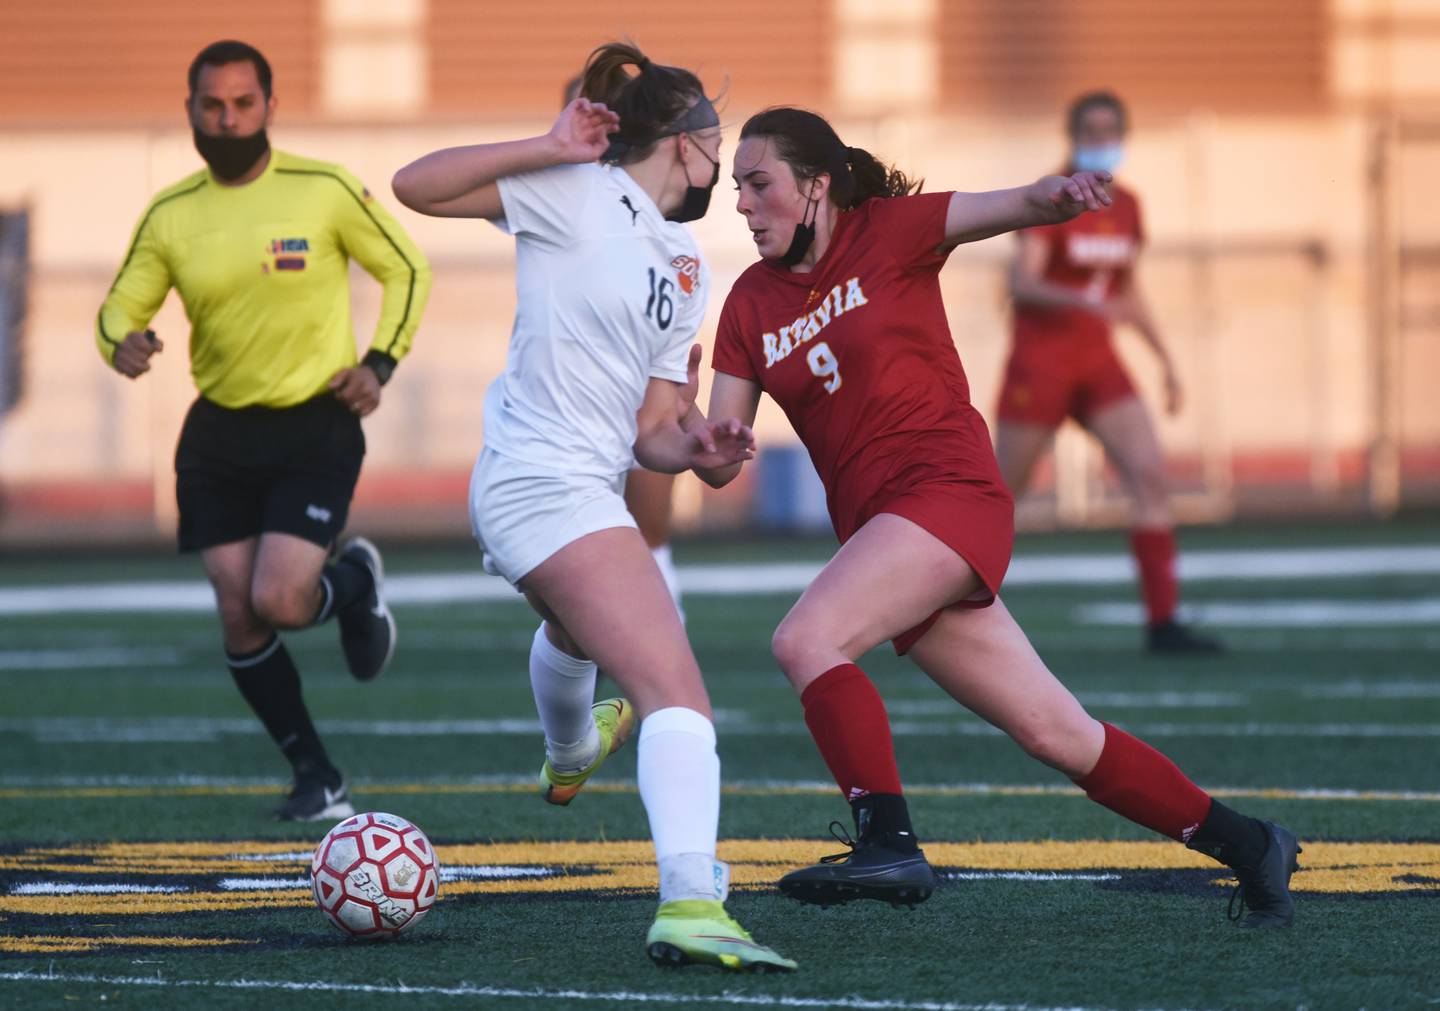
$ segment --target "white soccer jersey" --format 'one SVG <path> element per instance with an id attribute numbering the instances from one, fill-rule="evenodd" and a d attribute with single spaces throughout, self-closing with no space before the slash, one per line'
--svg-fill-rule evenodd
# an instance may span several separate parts
<path id="1" fill-rule="evenodd" d="M 636 416 L 650 377 L 686 382 L 688 352 L 704 316 L 709 274 L 685 225 L 666 221 L 648 196 L 621 167 L 583 164 L 558 166 L 501 179 L 498 184 L 506 218 L 497 224 L 516 238 L 518 304 L 504 373 L 489 387 L 485 403 L 485 447 L 504 456 L 557 471 L 612 477 L 634 467 L 633 445 L 637 434 Z"/>

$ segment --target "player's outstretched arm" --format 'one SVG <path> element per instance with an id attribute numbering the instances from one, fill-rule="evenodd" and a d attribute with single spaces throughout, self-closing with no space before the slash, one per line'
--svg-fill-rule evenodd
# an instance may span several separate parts
<path id="1" fill-rule="evenodd" d="M 748 430 L 754 423 L 757 414 L 761 390 L 757 383 L 718 371 L 713 374 L 709 407 L 710 417 L 728 418 L 736 420 Z M 713 488 L 722 488 L 738 475 L 744 462 L 740 461 L 717 467 L 693 467 L 697 475 Z"/>
<path id="2" fill-rule="evenodd" d="M 1139 283 L 1137 269 L 1132 266 L 1122 278 L 1110 315 L 1115 321 L 1132 325 L 1155 354 L 1162 368 L 1167 414 L 1178 415 L 1184 404 L 1184 392 L 1177 369 L 1153 316 Z"/>
<path id="3" fill-rule="evenodd" d="M 504 211 L 495 182 L 504 177 L 564 164 L 581 164 L 598 160 L 609 145 L 609 136 L 620 128 L 618 116 L 603 104 L 579 97 L 567 105 L 547 134 L 522 140 L 435 150 L 399 170 L 392 180 L 392 190 L 401 203 L 415 211 L 432 216 L 483 218 L 493 220 L 503 219 Z"/>
<path id="4" fill-rule="evenodd" d="M 1007 232 L 1068 220 L 1088 210 L 1096 211 L 1112 202 L 1107 188 L 1112 179 L 1108 172 L 1080 172 L 1070 176 L 1045 176 L 1026 187 L 977 193 L 956 192 L 952 195 L 946 216 L 945 245 L 950 246 L 977 241 Z"/>
<path id="5" fill-rule="evenodd" d="M 679 473 L 692 468 L 703 476 L 706 471 L 734 468 L 737 473 L 743 461 L 754 458 L 755 440 L 753 430 L 734 416 L 715 423 L 706 419 L 691 402 L 686 402 L 682 385 L 663 379 L 652 379 L 637 419 L 637 437 L 634 450 L 637 461 L 647 469 L 665 473 Z"/>

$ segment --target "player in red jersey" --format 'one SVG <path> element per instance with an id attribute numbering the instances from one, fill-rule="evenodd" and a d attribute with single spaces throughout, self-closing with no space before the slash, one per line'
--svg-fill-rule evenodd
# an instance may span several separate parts
<path id="1" fill-rule="evenodd" d="M 1072 778 L 1092 799 L 1235 869 L 1249 910 L 1246 926 L 1288 925 L 1294 913 L 1287 883 L 1300 847 L 1286 829 L 1239 814 L 1203 792 L 1163 755 L 1123 731 L 1093 719 L 1047 668 L 997 596 L 1011 553 L 1013 507 L 948 329 L 937 275 L 954 245 L 1025 227 L 1060 221 L 1109 205 L 1107 172 L 1052 176 L 1010 191 L 911 195 L 912 182 L 865 151 L 846 147 L 822 117 L 783 107 L 762 112 L 745 123 L 734 162 L 739 205 L 762 257 L 732 287 L 719 322 L 709 416 L 753 420 L 763 391 L 785 410 L 825 483 L 834 527 L 843 545 L 776 629 L 772 651 L 801 697 L 807 725 L 854 814 L 857 836 L 849 854 L 786 875 L 781 890 L 802 901 L 828 905 L 862 897 L 909 905 L 927 898 L 936 880 L 915 839 L 901 788 L 884 701 L 854 660 L 888 639 L 961 704 L 1007 733 L 1029 754 Z M 741 464 L 698 471 L 714 487 L 733 479 Z"/>
<path id="2" fill-rule="evenodd" d="M 1094 435 L 1124 482 L 1134 503 L 1131 543 L 1147 615 L 1147 645 L 1154 652 L 1214 653 L 1221 648 L 1217 640 L 1197 634 L 1176 620 L 1179 596 L 1174 529 L 1162 454 L 1152 421 L 1110 339 L 1113 324 L 1131 324 L 1157 355 L 1164 371 L 1167 410 L 1174 415 L 1183 403 L 1178 375 L 1144 300 L 1136 276 L 1136 263 L 1144 238 L 1139 203 L 1130 191 L 1114 186 L 1111 205 L 1100 212 L 1024 230 L 1010 275 L 1010 290 L 1015 303 L 1013 345 L 999 402 L 996 449 L 1002 476 L 1016 497 L 1023 495 L 1037 460 L 1050 446 L 1056 429 L 1071 416 Z M 1114 171 L 1122 157 L 1128 117 L 1121 101 L 1110 92 L 1095 92 L 1077 98 L 1068 111 L 1068 133 L 1072 144 L 1067 169 Z"/>

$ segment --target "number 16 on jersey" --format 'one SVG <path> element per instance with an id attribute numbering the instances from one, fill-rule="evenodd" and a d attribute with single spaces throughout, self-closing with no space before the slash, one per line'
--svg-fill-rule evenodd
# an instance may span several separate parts
<path id="1" fill-rule="evenodd" d="M 834 393 L 843 385 L 837 358 L 826 342 L 822 341 L 812 346 L 805 357 L 813 374 L 823 380 L 824 389 L 830 394 Z"/>

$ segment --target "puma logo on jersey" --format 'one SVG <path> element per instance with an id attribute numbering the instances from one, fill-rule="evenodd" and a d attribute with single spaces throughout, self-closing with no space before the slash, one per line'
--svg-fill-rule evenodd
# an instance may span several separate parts
<path id="1" fill-rule="evenodd" d="M 1074 264 L 1090 267 L 1119 267 L 1128 265 L 1134 260 L 1136 253 L 1136 243 L 1132 237 L 1117 235 L 1087 234 L 1078 234 L 1067 237 L 1067 255 Z"/>
<path id="2" fill-rule="evenodd" d="M 671 260 L 671 266 L 676 269 L 678 286 L 684 295 L 692 295 L 700 281 L 700 260 L 687 255 L 680 255 Z"/>
<path id="3" fill-rule="evenodd" d="M 625 208 L 630 211 L 632 218 L 632 226 L 635 224 L 639 213 L 638 209 L 634 207 L 628 195 L 622 195 L 619 200 Z"/>
<path id="4" fill-rule="evenodd" d="M 837 317 L 869 303 L 856 276 L 834 286 L 813 309 L 777 331 L 762 333 L 767 368 L 786 358 L 795 350 L 814 338 Z"/>

